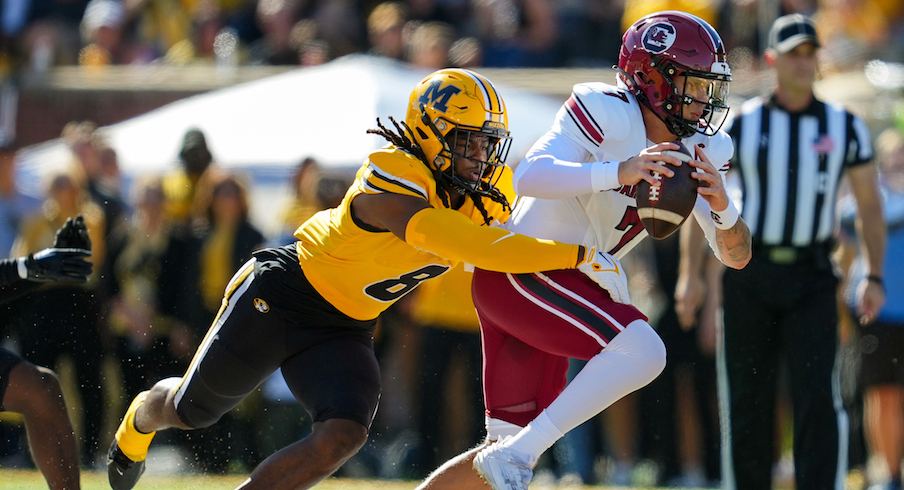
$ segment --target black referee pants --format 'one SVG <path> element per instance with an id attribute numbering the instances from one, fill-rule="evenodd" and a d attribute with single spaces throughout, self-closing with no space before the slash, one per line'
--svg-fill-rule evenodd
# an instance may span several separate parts
<path id="1" fill-rule="evenodd" d="M 839 369 L 836 363 L 838 349 L 836 295 L 837 280 L 825 259 L 819 267 L 811 260 L 789 265 L 774 264 L 765 258 L 756 257 L 742 270 L 727 269 L 723 279 L 724 331 L 718 365 L 720 380 L 720 399 L 723 425 L 723 475 L 725 488 L 763 490 L 771 488 L 773 464 L 775 460 L 775 413 L 776 393 L 782 366 L 787 366 L 787 380 L 793 411 L 793 445 L 796 488 L 810 490 L 842 489 L 847 466 L 848 420 L 841 401 Z"/>

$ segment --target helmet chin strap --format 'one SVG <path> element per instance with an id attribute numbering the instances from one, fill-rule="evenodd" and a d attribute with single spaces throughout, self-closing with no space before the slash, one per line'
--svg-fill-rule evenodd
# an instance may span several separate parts
<path id="1" fill-rule="evenodd" d="M 673 134 L 679 138 L 684 138 L 690 136 L 696 132 L 681 122 L 677 116 L 662 116 L 654 109 L 643 91 L 637 90 L 634 94 L 636 99 L 645 107 L 666 125 L 667 129 Z"/>

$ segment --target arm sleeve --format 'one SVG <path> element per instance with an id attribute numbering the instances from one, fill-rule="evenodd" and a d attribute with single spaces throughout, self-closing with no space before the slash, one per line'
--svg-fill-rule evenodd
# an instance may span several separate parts
<path id="1" fill-rule="evenodd" d="M 426 208 L 413 215 L 406 227 L 406 243 L 453 261 L 465 262 L 486 270 L 516 273 L 524 273 L 572 268 L 583 258 L 584 251 L 582 246 L 528 237 L 497 228 L 477 226 L 462 213 L 448 209 Z"/>
<path id="2" fill-rule="evenodd" d="M 618 162 L 601 162 L 585 163 L 590 157 L 589 152 L 564 134 L 550 131 L 537 141 L 526 156 L 516 167 L 513 178 L 514 187 L 517 194 L 545 199 L 561 199 L 610 189 L 618 187 L 617 174 Z M 608 182 L 612 172 L 606 172 L 606 165 L 615 165 L 615 182 Z"/>
<path id="3" fill-rule="evenodd" d="M 718 245 L 716 241 L 716 228 L 713 222 L 710 214 L 711 210 L 708 202 L 702 197 L 698 195 L 693 211 L 694 216 L 697 222 L 703 231 L 709 245 L 715 256 L 721 260 L 720 254 L 718 250 Z"/>

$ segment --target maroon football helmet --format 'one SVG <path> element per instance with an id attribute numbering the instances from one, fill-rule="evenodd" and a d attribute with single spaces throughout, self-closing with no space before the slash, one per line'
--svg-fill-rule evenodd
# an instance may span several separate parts
<path id="1" fill-rule="evenodd" d="M 729 83 L 731 78 L 723 43 L 718 33 L 705 21 L 693 15 L 677 11 L 660 11 L 643 17 L 632 25 L 624 34 L 618 64 L 619 73 L 629 89 L 639 101 L 664 121 L 676 136 L 685 137 L 697 132 L 709 135 L 715 134 L 721 127 L 728 112 L 727 100 Z M 696 121 L 682 118 L 682 108 L 696 101 L 703 104 L 702 114 Z M 693 97 L 704 92 L 706 100 Z M 676 82 L 676 77 L 683 77 Z"/>

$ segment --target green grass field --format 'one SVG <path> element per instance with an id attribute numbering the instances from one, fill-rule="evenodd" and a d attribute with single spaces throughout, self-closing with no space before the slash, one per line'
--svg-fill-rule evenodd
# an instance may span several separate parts
<path id="1" fill-rule="evenodd" d="M 230 490 L 235 488 L 245 480 L 246 475 L 217 475 L 185 474 L 170 476 L 156 474 L 144 476 L 134 490 Z M 409 481 L 371 480 L 333 477 L 324 481 L 314 488 L 318 490 L 413 490 L 419 482 Z M 0 469 L 0 490 L 48 490 L 43 478 L 36 470 Z M 98 471 L 82 471 L 82 490 L 109 490 L 106 473 Z M 538 483 L 530 485 L 532 490 L 620 490 L 613 487 L 600 486 L 554 485 Z M 861 476 L 849 475 L 846 490 L 861 490 L 866 486 Z M 778 489 L 793 490 L 793 483 L 778 484 Z M 634 486 L 633 489 L 646 490 L 658 490 L 650 487 Z"/>
<path id="2" fill-rule="evenodd" d="M 209 475 L 179 475 L 175 476 L 147 475 L 141 479 L 135 490 L 200 490 L 233 489 L 243 482 L 246 476 L 240 475 L 219 476 Z M 385 490 L 411 490 L 417 485 L 413 482 L 398 482 L 329 478 L 315 488 L 326 490 L 362 490 L 366 489 Z M 0 470 L 0 488 L 7 490 L 48 490 L 43 478 L 36 470 Z M 81 481 L 83 490 L 109 490 L 106 473 L 94 471 L 87 471 L 82 473 Z"/>
<path id="3" fill-rule="evenodd" d="M 175 476 L 145 475 L 134 490 L 227 490 L 236 488 L 246 477 L 242 475 L 216 476 L 210 475 L 181 475 Z M 314 488 L 320 490 L 412 490 L 418 482 L 405 481 L 365 480 L 338 478 L 329 478 Z M 0 487 L 4 490 L 48 490 L 43 478 L 36 470 L 8 470 L 0 469 Z M 94 471 L 82 472 L 82 490 L 109 490 L 106 473 Z M 567 487 L 535 486 L 531 488 L 544 489 L 560 488 L 577 489 L 604 488 L 602 487 L 585 487 L 573 486 Z"/>

